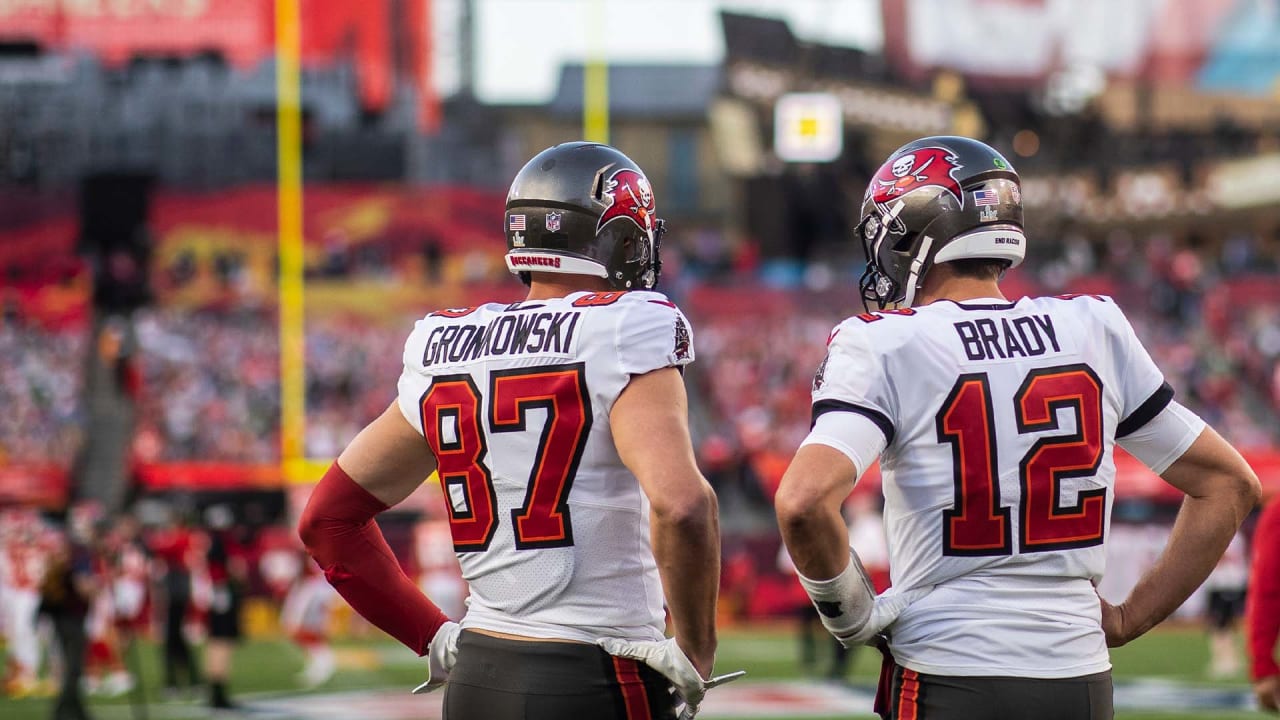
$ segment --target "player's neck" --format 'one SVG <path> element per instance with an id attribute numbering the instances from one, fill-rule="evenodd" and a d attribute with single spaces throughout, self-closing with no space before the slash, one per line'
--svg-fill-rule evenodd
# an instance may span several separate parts
<path id="1" fill-rule="evenodd" d="M 602 292 L 610 290 L 604 279 L 589 276 L 575 275 L 555 275 L 548 273 L 540 273 L 534 279 L 530 286 L 526 301 L 560 298 L 576 292 L 588 291 L 593 292 Z"/>
<path id="2" fill-rule="evenodd" d="M 1000 289 L 997 281 L 951 275 L 944 278 L 937 278 L 937 282 L 926 282 L 926 286 L 921 289 L 914 303 L 918 307 L 940 300 L 949 300 L 959 302 L 977 299 L 1006 299 Z"/>

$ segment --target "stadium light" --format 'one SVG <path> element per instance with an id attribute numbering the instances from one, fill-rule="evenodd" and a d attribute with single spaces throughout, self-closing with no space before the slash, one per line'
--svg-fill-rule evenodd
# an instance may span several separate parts
<path id="1" fill-rule="evenodd" d="M 786 162 L 830 162 L 839 157 L 843 149 L 843 109 L 839 99 L 829 93 L 790 93 L 779 97 L 775 105 L 775 152 L 780 159 Z"/>

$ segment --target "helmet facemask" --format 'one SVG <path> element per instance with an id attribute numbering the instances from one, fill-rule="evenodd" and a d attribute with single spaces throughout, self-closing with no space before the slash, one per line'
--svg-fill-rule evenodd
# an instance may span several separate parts
<path id="1" fill-rule="evenodd" d="M 923 261 L 912 278 L 906 270 L 917 264 L 907 259 L 913 244 L 907 234 L 907 229 L 898 217 L 904 204 L 900 200 L 891 206 L 876 203 L 879 214 L 868 214 L 855 230 L 861 241 L 867 266 L 859 280 L 859 286 L 864 308 L 869 311 L 873 309 L 871 303 L 876 303 L 875 309 L 883 310 L 892 305 L 909 304 L 914 297 L 914 290 L 923 275 Z M 901 235 L 895 243 L 891 235 Z"/>
<path id="2" fill-rule="evenodd" d="M 641 230 L 632 223 L 621 222 L 611 224 L 623 229 L 611 240 L 604 240 L 601 245 L 613 248 L 608 263 L 606 280 L 614 290 L 650 290 L 656 287 L 661 271 L 660 248 L 662 236 L 665 232 L 665 223 L 660 219 L 655 219 L 652 230 Z M 612 229 L 607 226 L 601 230 L 602 239 Z"/>

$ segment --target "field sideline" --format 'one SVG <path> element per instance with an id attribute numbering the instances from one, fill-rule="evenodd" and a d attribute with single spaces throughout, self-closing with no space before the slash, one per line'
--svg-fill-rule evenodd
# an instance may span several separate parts
<path id="1" fill-rule="evenodd" d="M 291 644 L 281 641 L 252 641 L 237 650 L 231 686 L 247 712 L 217 715 L 221 718 L 242 717 L 308 720 L 417 717 L 435 718 L 438 699 L 412 698 L 407 691 L 421 681 L 421 662 L 398 645 L 382 641 L 350 642 L 338 645 L 340 669 L 334 679 L 317 689 L 304 692 L 295 680 L 303 658 Z M 846 686 L 803 674 L 798 662 L 799 646 L 792 630 L 783 625 L 732 628 L 723 632 L 717 670 L 747 669 L 747 680 L 714 692 L 700 716 L 713 720 L 748 720 L 755 717 L 782 720 L 870 719 L 875 716 L 850 712 L 867 705 L 878 669 L 878 653 L 864 648 L 856 657 Z M 1160 709 L 1117 711 L 1116 720 L 1185 720 L 1192 717 L 1237 720 L 1261 717 L 1259 713 L 1236 709 L 1248 686 L 1243 676 L 1219 683 L 1206 679 L 1207 641 L 1199 628 L 1164 628 L 1113 654 L 1117 684 L 1117 705 Z M 184 720 L 209 716 L 196 697 L 160 702 L 155 686 L 160 676 L 156 649 L 150 645 L 138 648 L 148 689 L 147 720 Z M 6 720 L 43 720 L 51 715 L 50 699 L 0 700 L 0 716 Z M 101 720 L 130 720 L 135 717 L 127 698 L 94 699 L 90 711 Z M 786 707 L 790 698 L 806 698 L 816 707 L 834 704 L 848 714 L 780 714 L 769 707 Z M 827 644 L 819 637 L 819 669 L 825 668 Z M 1216 704 L 1210 709 L 1188 709 L 1201 700 Z"/>

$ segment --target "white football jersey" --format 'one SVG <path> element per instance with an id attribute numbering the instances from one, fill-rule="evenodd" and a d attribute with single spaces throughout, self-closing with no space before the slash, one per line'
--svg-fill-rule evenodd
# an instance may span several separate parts
<path id="1" fill-rule="evenodd" d="M 425 437 L 437 459 L 456 552 L 471 598 L 462 626 L 535 637 L 593 641 L 605 637 L 660 640 L 664 630 L 663 594 L 650 542 L 649 502 L 615 450 L 610 427 L 610 409 L 632 376 L 667 367 L 681 367 L 693 361 L 691 332 L 683 314 L 660 293 L 636 292 L 578 293 L 563 298 L 435 312 L 418 322 L 406 345 L 398 396 L 401 412 Z"/>
<path id="2" fill-rule="evenodd" d="M 995 675 L 1050 678 L 1090 674 L 1110 668 L 1094 583 L 1102 576 L 1114 485 L 1113 448 L 1116 440 L 1142 427 L 1171 401 L 1173 393 L 1114 301 L 1100 296 L 1065 296 L 965 302 L 940 301 L 914 309 L 864 314 L 847 319 L 834 330 L 814 384 L 814 413 L 853 412 L 869 418 L 883 430 L 888 444 L 880 457 L 893 586 L 899 590 L 935 586 L 931 593 L 908 608 L 890 629 L 892 652 L 899 663 L 918 672 L 943 675 Z"/>

